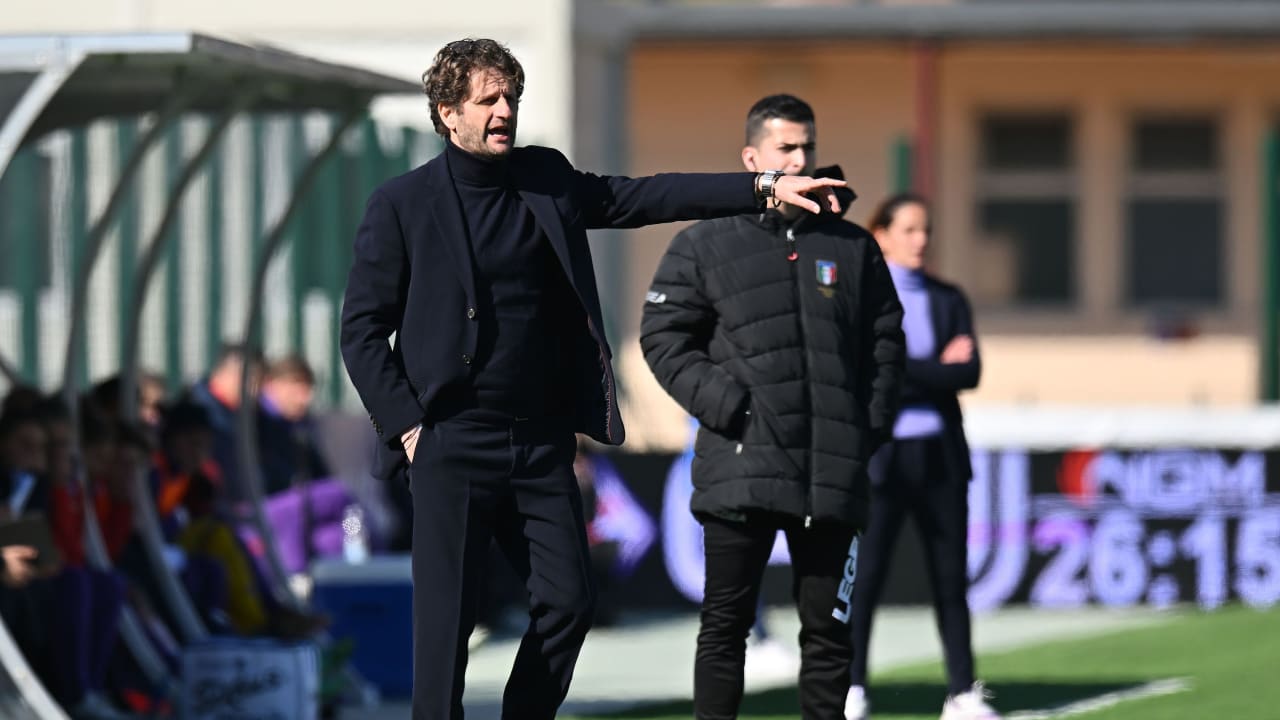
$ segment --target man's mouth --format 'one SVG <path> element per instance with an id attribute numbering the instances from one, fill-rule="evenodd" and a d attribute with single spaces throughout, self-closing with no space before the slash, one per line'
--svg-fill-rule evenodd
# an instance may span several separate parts
<path id="1" fill-rule="evenodd" d="M 509 142 L 511 138 L 510 128 L 506 127 L 497 127 L 489 130 L 488 133 L 489 137 L 505 142 Z"/>

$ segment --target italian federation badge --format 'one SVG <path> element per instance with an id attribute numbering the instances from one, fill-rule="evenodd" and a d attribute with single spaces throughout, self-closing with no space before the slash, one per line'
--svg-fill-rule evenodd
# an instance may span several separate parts
<path id="1" fill-rule="evenodd" d="M 834 261 L 820 260 L 816 260 L 816 266 L 817 280 L 820 285 L 825 286 L 834 286 L 837 282 L 837 266 Z"/>

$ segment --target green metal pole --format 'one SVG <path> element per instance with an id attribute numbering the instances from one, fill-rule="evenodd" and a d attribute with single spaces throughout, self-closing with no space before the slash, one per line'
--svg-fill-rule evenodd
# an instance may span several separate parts
<path id="1" fill-rule="evenodd" d="M 164 340 L 167 386 L 174 391 L 183 385 L 181 361 L 182 328 L 181 259 L 182 255 L 181 242 L 172 235 L 166 239 L 165 264 L 165 277 Z M 177 182 L 183 166 L 183 136 L 180 124 L 175 124 L 165 137 L 165 161 L 168 185 L 172 186 Z M 168 232 L 180 236 L 182 232 L 182 223 L 178 223 Z"/>
<path id="2" fill-rule="evenodd" d="M 415 129 L 406 127 L 402 129 L 402 143 L 398 162 L 399 162 L 398 174 L 407 172 L 413 168 L 413 147 L 417 137 L 418 133 Z"/>
<path id="3" fill-rule="evenodd" d="M 912 166 L 912 147 L 908 137 L 900 136 L 893 144 L 891 148 L 891 163 L 893 175 L 891 186 L 894 193 L 907 192 L 913 188 Z"/>
<path id="4" fill-rule="evenodd" d="M 1280 129 L 1272 129 L 1267 138 L 1265 148 L 1266 167 L 1265 172 L 1263 207 L 1265 215 L 1263 245 L 1263 296 L 1260 371 L 1260 399 L 1266 402 L 1280 402 Z"/>
<path id="5" fill-rule="evenodd" d="M 47 186 L 40 156 L 33 146 L 28 146 L 15 154 L 6 174 L 6 186 L 12 202 L 8 231 L 14 245 L 14 270 L 12 278 L 21 303 L 21 353 L 19 357 L 19 371 L 27 383 L 39 383 L 39 335 L 39 308 L 40 290 L 49 279 L 46 274 L 51 261 L 48 255 L 48 232 L 42 220 L 46 206 L 40 195 Z"/>
<path id="6" fill-rule="evenodd" d="M 132 291 L 138 260 L 137 244 L 138 240 L 139 192 L 135 191 L 125 202 L 119 213 L 119 247 L 118 280 L 120 308 L 124 307 L 125 298 L 129 297 Z M 125 118 L 116 124 L 117 152 L 116 176 L 122 171 L 127 158 L 132 152 L 138 136 L 138 120 L 134 118 Z M 128 321 L 126 312 L 119 312 L 117 328 L 119 347 L 123 348 L 127 332 Z"/>
<path id="7" fill-rule="evenodd" d="M 361 153 L 359 169 L 360 191 L 362 198 L 368 198 L 374 188 L 381 182 L 386 179 L 383 173 L 382 156 L 381 148 L 376 135 L 376 130 L 373 120 L 366 118 L 359 123 L 361 138 Z"/>
<path id="8" fill-rule="evenodd" d="M 254 115 L 251 121 L 251 168 L 250 172 L 251 196 L 251 214 L 250 259 L 259 258 L 264 234 L 266 230 L 264 194 L 266 190 L 265 173 L 265 120 L 264 116 Z M 262 348 L 262 323 L 258 323 L 250 336 L 244 339 L 255 348 Z M 247 292 L 247 288 L 243 290 L 236 288 L 241 292 Z M 254 271 L 250 263 L 250 274 Z"/>
<path id="9" fill-rule="evenodd" d="M 88 232 L 88 183 L 87 132 L 85 128 L 81 127 L 71 131 L 71 163 L 72 171 L 69 204 L 69 227 L 70 275 L 69 279 L 79 277 L 82 265 L 85 261 Z M 87 361 L 89 338 L 85 337 L 80 345 L 73 350 L 77 354 L 75 381 L 78 387 L 84 388 L 88 386 L 89 374 Z"/>
<path id="10" fill-rule="evenodd" d="M 314 212 L 316 195 L 309 191 L 292 223 L 284 246 L 291 248 L 290 260 L 292 266 L 290 296 L 293 310 L 290 325 L 291 350 L 300 354 L 304 353 L 303 327 L 304 301 L 307 289 L 313 284 L 311 269 L 313 262 L 312 255 L 316 252 Z M 304 139 L 303 117 L 296 113 L 291 119 L 288 146 L 288 164 L 295 181 L 308 161 L 308 153 Z"/>
<path id="11" fill-rule="evenodd" d="M 221 346 L 223 337 L 223 284 L 224 280 L 223 253 L 223 235 L 224 229 L 222 184 L 223 180 L 225 144 L 212 153 L 208 169 L 208 194 L 207 201 L 209 210 L 207 259 L 209 271 L 208 278 L 208 310 L 205 367 L 212 367 Z"/>
<path id="12" fill-rule="evenodd" d="M 331 407 L 337 407 L 341 401 L 343 384 L 342 379 L 345 372 L 340 350 L 340 325 L 339 316 L 344 294 L 345 278 L 355 227 L 349 219 L 348 205 L 349 199 L 343 196 L 343 169 L 348 161 L 348 155 L 340 150 L 327 159 L 317 178 L 313 191 L 319 221 L 316 225 L 317 285 L 321 287 L 332 309 L 329 331 L 330 354 L 328 362 L 331 369 L 324 395 Z M 330 125 L 336 130 L 337 119 L 333 118 Z"/>

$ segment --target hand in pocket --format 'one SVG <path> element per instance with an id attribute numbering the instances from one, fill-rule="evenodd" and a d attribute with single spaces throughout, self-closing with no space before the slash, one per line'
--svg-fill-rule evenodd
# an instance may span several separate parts
<path id="1" fill-rule="evenodd" d="M 422 430 L 422 426 L 418 425 L 404 433 L 401 438 L 403 447 L 407 458 L 411 465 L 416 451 L 416 447 Z"/>

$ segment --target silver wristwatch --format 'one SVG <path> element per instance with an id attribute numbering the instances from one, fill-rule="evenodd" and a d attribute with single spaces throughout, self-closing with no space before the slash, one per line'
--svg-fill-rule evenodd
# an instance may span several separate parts
<path id="1" fill-rule="evenodd" d="M 777 179 L 785 174 L 782 170 L 766 170 L 761 173 L 757 187 L 757 201 L 763 203 L 767 200 L 776 198 L 775 192 Z"/>

